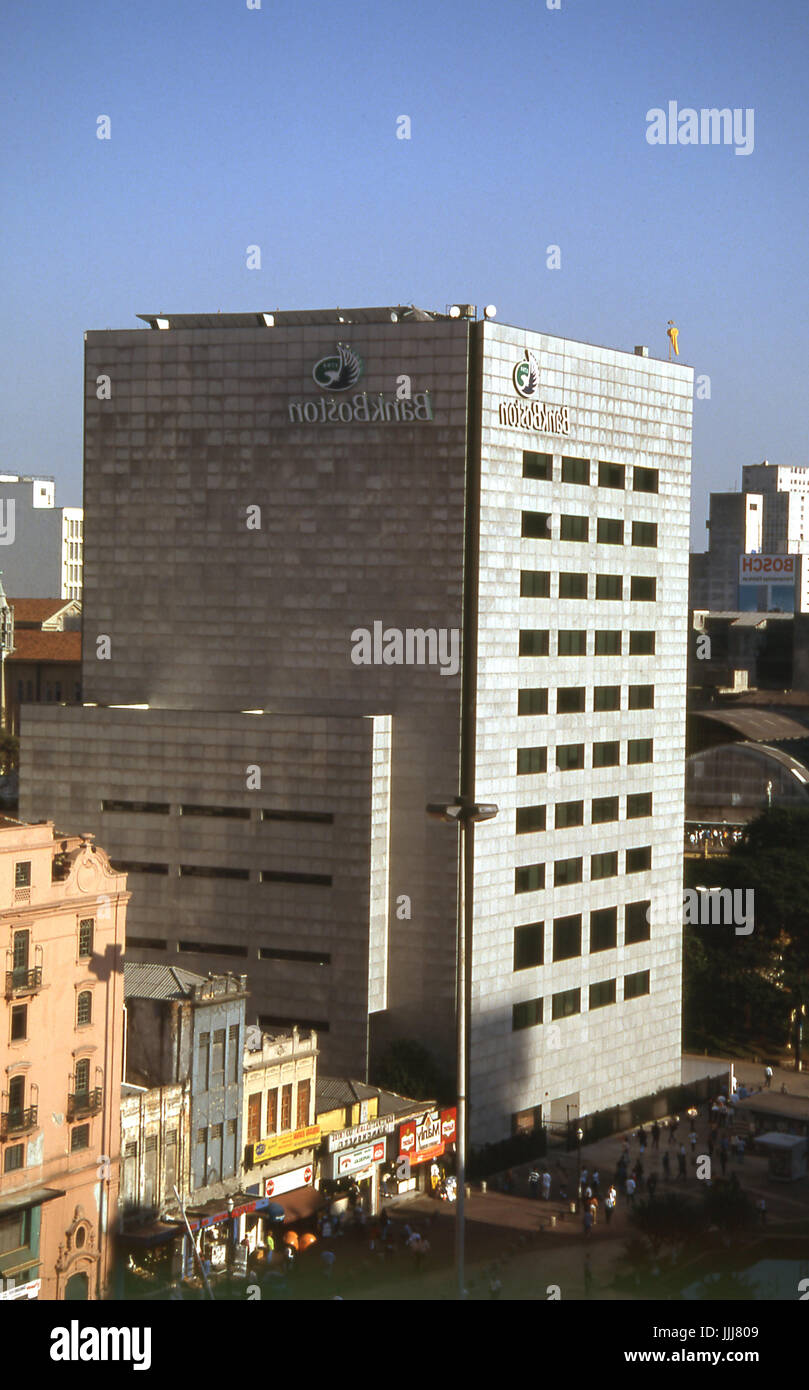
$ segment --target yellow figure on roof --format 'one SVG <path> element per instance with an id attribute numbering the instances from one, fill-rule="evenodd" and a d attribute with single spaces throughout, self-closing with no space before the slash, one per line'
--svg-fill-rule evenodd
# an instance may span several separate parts
<path id="1" fill-rule="evenodd" d="M 678 338 L 679 332 L 673 320 L 668 321 L 667 335 L 670 341 L 669 360 L 671 360 L 671 349 L 673 349 L 675 355 L 679 356 Z"/>

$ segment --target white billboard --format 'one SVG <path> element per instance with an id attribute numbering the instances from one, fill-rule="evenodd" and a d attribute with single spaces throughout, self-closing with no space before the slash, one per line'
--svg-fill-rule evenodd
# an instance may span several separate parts
<path id="1" fill-rule="evenodd" d="M 744 554 L 739 557 L 739 584 L 763 584 L 793 582 L 797 572 L 796 564 L 797 556 L 793 554 L 782 555 Z"/>

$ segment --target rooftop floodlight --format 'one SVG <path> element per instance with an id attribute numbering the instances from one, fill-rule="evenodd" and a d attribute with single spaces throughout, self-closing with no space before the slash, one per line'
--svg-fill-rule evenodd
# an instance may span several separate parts
<path id="1" fill-rule="evenodd" d="M 399 319 L 399 314 L 395 311 L 391 311 L 390 315 L 390 319 L 392 323 L 397 323 Z"/>
<path id="2" fill-rule="evenodd" d="M 170 326 L 169 319 L 162 317 L 156 317 L 154 323 L 156 328 L 162 330 L 168 330 Z"/>
<path id="3" fill-rule="evenodd" d="M 461 315 L 461 309 L 459 305 L 452 305 L 449 310 L 449 316 L 452 318 L 459 318 Z"/>
<path id="4" fill-rule="evenodd" d="M 487 318 L 492 318 L 497 314 L 497 309 L 494 304 L 490 304 L 485 306 L 484 311 L 484 316 Z"/>
<path id="5" fill-rule="evenodd" d="M 259 316 L 265 326 L 270 327 L 275 326 L 275 316 L 271 313 L 263 313 Z"/>

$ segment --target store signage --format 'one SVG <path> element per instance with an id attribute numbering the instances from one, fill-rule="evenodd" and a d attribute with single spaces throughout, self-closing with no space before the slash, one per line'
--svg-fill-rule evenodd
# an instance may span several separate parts
<path id="1" fill-rule="evenodd" d="M 408 1121 L 400 1126 L 399 1137 L 399 1158 L 408 1157 L 412 1166 L 426 1162 L 443 1154 L 445 1145 L 442 1135 L 442 1120 L 437 1111 L 431 1111 L 420 1121 Z M 453 1115 L 454 1111 L 442 1112 L 448 1116 Z"/>
<path id="2" fill-rule="evenodd" d="M 336 1152 L 368 1140 L 392 1133 L 396 1124 L 395 1118 L 391 1116 L 378 1118 L 345 1129 L 331 1132 L 326 1136 L 327 1152 Z"/>
<path id="3" fill-rule="evenodd" d="M 335 1161 L 335 1175 L 338 1177 L 346 1175 L 384 1161 L 386 1152 L 386 1143 L 383 1139 L 372 1144 L 357 1148 L 338 1155 Z"/>
<path id="4" fill-rule="evenodd" d="M 555 407 L 540 402 L 540 369 L 538 360 L 534 352 L 526 348 L 522 359 L 515 364 L 512 377 L 516 392 L 523 399 L 519 401 L 501 401 L 498 410 L 499 424 L 533 432 L 566 435 L 570 434 L 569 408 L 565 406 Z"/>
<path id="5" fill-rule="evenodd" d="M 28 1299 L 37 1299 L 41 1288 L 41 1279 L 17 1285 L 11 1279 L 9 1287 L 0 1292 L 0 1300 L 8 1301 Z"/>
<path id="6" fill-rule="evenodd" d="M 457 1111 L 456 1106 L 442 1111 L 440 1116 L 441 1126 L 441 1140 L 445 1143 L 455 1143 L 457 1132 Z"/>
<path id="7" fill-rule="evenodd" d="M 338 401 L 322 398 L 315 400 L 288 402 L 288 417 L 291 424 L 358 423 L 397 423 L 427 421 L 433 421 L 432 403 L 429 392 L 413 392 L 412 397 L 400 399 L 380 392 L 378 396 L 372 397 L 363 392 L 347 399 Z"/>
<path id="8" fill-rule="evenodd" d="M 795 555 L 744 554 L 739 557 L 739 583 L 759 584 L 781 580 L 795 580 Z"/>
<path id="9" fill-rule="evenodd" d="M 273 1178 L 266 1179 L 264 1186 L 264 1196 L 270 1198 L 308 1186 L 313 1185 L 313 1167 L 309 1165 L 279 1175 Z"/>
<path id="10" fill-rule="evenodd" d="M 321 1126 L 314 1125 L 277 1135 L 253 1144 L 250 1159 L 252 1166 L 265 1162 L 272 1158 L 303 1148 L 312 1147 L 320 1142 L 321 1134 Z"/>

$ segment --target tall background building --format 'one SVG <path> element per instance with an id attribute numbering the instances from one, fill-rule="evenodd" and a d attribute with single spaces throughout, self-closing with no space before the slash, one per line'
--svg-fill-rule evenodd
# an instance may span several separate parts
<path id="1" fill-rule="evenodd" d="M 680 1079 L 680 920 L 686 639 L 692 369 L 480 320 L 469 305 L 445 315 L 401 307 L 264 314 L 147 317 L 151 329 L 86 334 L 84 708 L 23 711 L 21 807 L 27 815 L 71 812 L 100 834 L 134 887 L 128 946 L 143 961 L 178 958 L 192 970 L 234 968 L 249 975 L 249 1013 L 267 1026 L 314 1026 L 327 1068 L 362 1076 L 391 1039 L 415 1036 L 449 1064 L 453 1046 L 458 837 L 425 817 L 425 804 L 463 790 L 499 804 L 500 816 L 477 833 L 472 984 L 473 1138 L 485 1138 L 614 1104 Z M 115 400 L 98 401 L 93 384 L 101 371 L 112 375 Z"/>
<path id="2" fill-rule="evenodd" d="M 0 571 L 5 592 L 27 598 L 55 598 L 76 599 L 81 598 L 83 535 L 83 513 L 81 508 L 55 507 L 55 484 L 53 478 L 0 474 Z"/>

